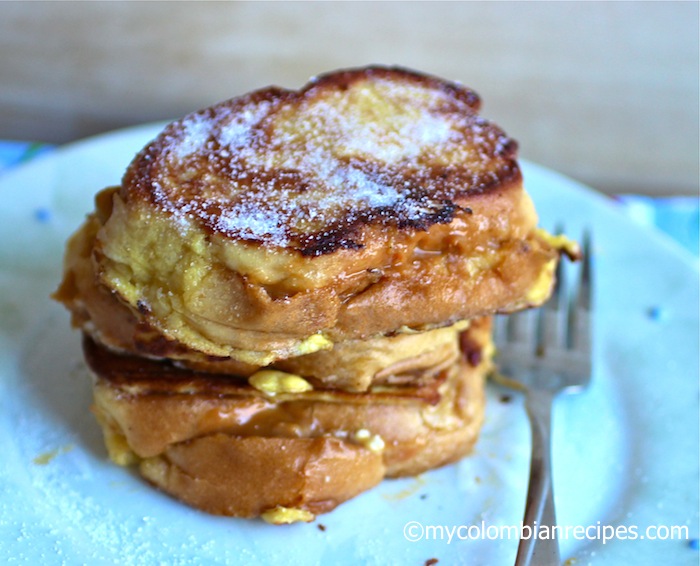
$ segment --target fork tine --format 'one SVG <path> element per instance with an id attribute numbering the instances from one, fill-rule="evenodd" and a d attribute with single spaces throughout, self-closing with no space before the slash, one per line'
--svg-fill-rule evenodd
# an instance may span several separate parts
<path id="1" fill-rule="evenodd" d="M 583 237 L 583 262 L 580 280 L 580 285 L 577 302 L 580 307 L 590 312 L 591 304 L 591 279 L 592 275 L 591 254 L 591 240 L 590 231 L 586 230 Z"/>
<path id="2" fill-rule="evenodd" d="M 555 272 L 555 278 L 554 285 L 550 299 L 544 305 L 546 309 L 556 311 L 560 309 L 563 298 L 564 292 L 563 290 L 565 285 L 564 280 L 565 274 L 564 272 L 563 261 L 558 261 Z"/>
<path id="3" fill-rule="evenodd" d="M 591 241 L 590 233 L 586 231 L 583 237 L 583 260 L 574 300 L 570 303 L 569 322 L 569 344 L 572 349 L 582 352 L 590 352 L 590 319 L 592 278 Z"/>
<path id="4" fill-rule="evenodd" d="M 533 344 L 535 340 L 534 334 L 536 330 L 533 323 L 533 311 L 529 309 L 524 310 L 509 314 L 507 317 L 505 328 L 506 338 L 510 343 Z"/>
<path id="5" fill-rule="evenodd" d="M 566 296 L 565 270 L 563 261 L 558 261 L 554 277 L 554 284 L 551 295 L 548 301 L 544 304 L 539 316 L 538 327 L 538 341 L 539 339 L 538 351 L 542 351 L 547 344 L 551 346 L 561 346 L 566 343 L 565 320 L 562 320 L 562 311 L 565 312 Z M 559 234 L 563 233 L 563 229 L 559 227 L 556 233 Z"/>
<path id="6" fill-rule="evenodd" d="M 560 305 L 564 299 L 562 287 L 562 280 L 559 273 L 555 274 L 555 282 L 550 299 L 544 304 L 542 308 L 537 309 L 537 320 L 536 324 L 537 332 L 536 354 L 543 355 L 548 347 L 557 347 L 563 345 L 565 341 L 565 333 L 562 332 L 562 322 Z M 557 267 L 557 272 L 561 272 L 561 261 Z"/>

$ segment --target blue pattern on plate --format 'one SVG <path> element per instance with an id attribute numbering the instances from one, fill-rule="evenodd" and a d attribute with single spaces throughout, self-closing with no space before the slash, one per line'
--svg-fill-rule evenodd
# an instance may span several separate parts
<path id="1" fill-rule="evenodd" d="M 0 174 L 14 166 L 21 164 L 43 153 L 50 151 L 54 146 L 50 144 L 46 144 L 37 142 L 24 142 L 4 140 L 0 140 Z"/>

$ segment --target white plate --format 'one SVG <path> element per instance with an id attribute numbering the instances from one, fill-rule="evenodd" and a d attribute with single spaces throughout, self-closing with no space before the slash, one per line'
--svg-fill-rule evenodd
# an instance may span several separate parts
<path id="1" fill-rule="evenodd" d="M 487 540 L 498 526 L 520 526 L 529 466 L 529 429 L 517 394 L 507 404 L 495 388 L 490 391 L 487 421 L 474 455 L 459 463 L 414 479 L 388 481 L 310 524 L 274 527 L 259 522 L 209 516 L 188 508 L 144 484 L 135 474 L 108 462 L 98 428 L 89 412 L 90 386 L 80 357 L 78 333 L 69 329 L 67 312 L 47 298 L 59 281 L 64 241 L 91 208 L 94 191 L 117 182 L 134 153 L 156 134 L 161 125 L 149 125 L 100 136 L 60 149 L 0 178 L 0 447 L 0 561 L 29 564 L 331 564 L 422 564 L 434 557 L 442 564 L 512 564 L 518 540 Z M 560 397 L 555 405 L 554 464 L 558 516 L 560 525 L 589 527 L 590 536 L 607 525 L 645 528 L 649 525 L 688 526 L 691 539 L 698 536 L 699 439 L 698 434 L 698 270 L 690 258 L 660 235 L 637 227 L 617 212 L 607 199 L 568 179 L 533 164 L 523 163 L 526 185 L 536 201 L 545 228 L 564 218 L 569 235 L 578 236 L 584 225 L 594 229 L 596 278 L 595 373 L 592 387 L 581 395 Z M 571 564 L 697 564 L 698 553 L 687 540 L 575 540 L 572 536 L 560 544 Z M 411 521 L 420 523 L 431 531 L 438 540 L 407 541 L 403 528 Z M 482 526 L 488 528 L 485 540 L 460 540 Z M 408 534 L 420 534 L 416 524 Z"/>

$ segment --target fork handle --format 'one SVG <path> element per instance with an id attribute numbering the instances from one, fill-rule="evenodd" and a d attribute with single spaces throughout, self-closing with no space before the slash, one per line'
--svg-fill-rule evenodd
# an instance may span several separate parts
<path id="1" fill-rule="evenodd" d="M 529 484 L 523 526 L 531 529 L 529 538 L 521 538 L 516 558 L 515 566 L 528 566 L 532 564 L 539 566 L 560 566 L 561 562 L 558 543 L 555 537 L 541 539 L 534 534 L 542 526 L 546 526 L 550 537 L 556 524 L 551 467 L 551 443 L 550 439 L 553 393 L 540 390 L 529 390 L 526 395 L 526 409 L 530 420 L 532 435 L 532 445 Z"/>

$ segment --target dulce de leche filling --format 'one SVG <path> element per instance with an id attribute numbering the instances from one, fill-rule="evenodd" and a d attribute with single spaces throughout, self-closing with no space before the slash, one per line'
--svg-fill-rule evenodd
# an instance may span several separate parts
<path id="1" fill-rule="evenodd" d="M 477 372 L 481 377 L 489 362 L 486 357 L 475 366 L 458 363 L 442 372 L 442 376 L 428 385 L 393 387 L 360 394 L 322 390 L 274 394 L 251 387 L 243 380 L 180 370 L 164 362 L 152 362 L 134 357 L 115 355 L 87 338 L 83 343 L 86 360 L 95 377 L 95 410 L 99 419 L 115 434 L 123 436 L 123 449 L 129 448 L 140 458 L 155 456 L 171 444 L 203 436 L 222 433 L 240 437 L 310 438 L 328 435 L 381 452 L 385 440 L 395 443 L 416 441 L 407 424 L 415 421 L 414 427 L 441 430 L 451 430 L 471 416 L 460 414 L 459 385 L 465 372 Z M 390 415 L 400 415 L 405 427 L 394 428 Z M 120 450 L 117 441 L 112 448 Z"/>

